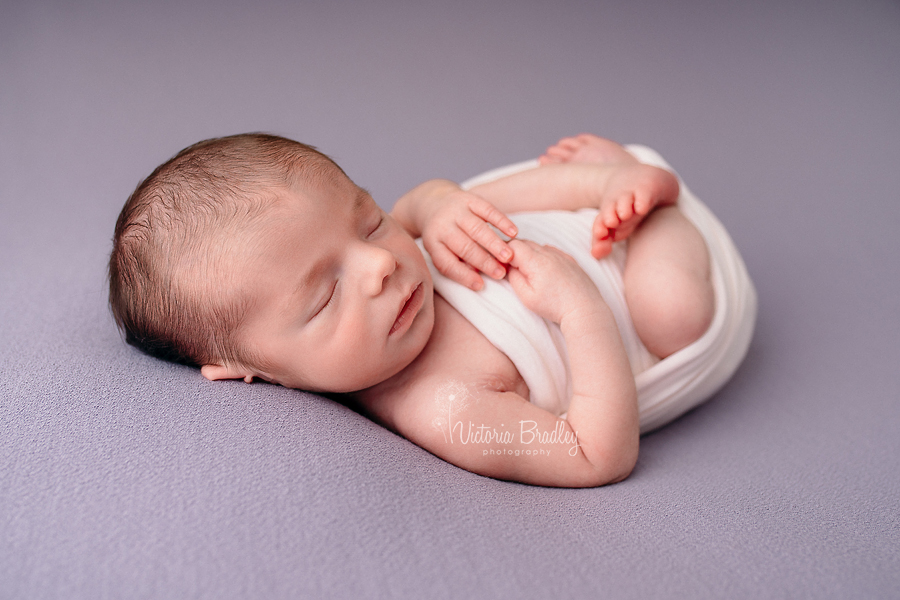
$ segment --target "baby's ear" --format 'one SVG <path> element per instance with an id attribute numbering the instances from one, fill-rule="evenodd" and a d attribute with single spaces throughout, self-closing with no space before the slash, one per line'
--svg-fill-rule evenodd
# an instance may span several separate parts
<path id="1" fill-rule="evenodd" d="M 239 379 L 252 380 L 253 374 L 246 368 L 238 366 L 231 366 L 225 365 L 214 364 L 210 365 L 205 365 L 201 367 L 201 374 L 206 378 L 211 381 L 227 379 Z"/>

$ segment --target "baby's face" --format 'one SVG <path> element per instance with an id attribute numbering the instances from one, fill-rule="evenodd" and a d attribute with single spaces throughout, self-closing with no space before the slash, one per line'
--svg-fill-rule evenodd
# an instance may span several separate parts
<path id="1" fill-rule="evenodd" d="M 250 257 L 247 272 L 240 275 L 249 282 L 251 305 L 239 338 L 262 356 L 270 371 L 257 373 L 261 378 L 284 385 L 314 391 L 339 392 L 357 391 L 382 382 L 406 367 L 423 349 L 430 336 L 434 319 L 433 288 L 427 265 L 414 241 L 397 222 L 378 207 L 369 194 L 345 177 L 336 175 L 335 180 L 309 185 L 307 190 L 289 190 L 260 230 L 259 251 Z"/>

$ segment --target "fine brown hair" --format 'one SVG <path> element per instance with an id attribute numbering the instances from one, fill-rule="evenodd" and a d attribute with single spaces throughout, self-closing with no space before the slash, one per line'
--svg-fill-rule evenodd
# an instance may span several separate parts
<path id="1" fill-rule="evenodd" d="M 240 270 L 227 267 L 234 264 L 247 234 L 276 199 L 279 190 L 344 173 L 329 157 L 310 146 L 275 135 L 252 133 L 205 140 L 184 149 L 141 182 L 125 204 L 117 220 L 108 270 L 111 312 L 126 341 L 146 353 L 162 359 L 194 366 L 209 364 L 239 364 L 258 367 L 258 357 L 236 342 L 236 334 L 247 308 L 247 300 L 241 293 Z"/>

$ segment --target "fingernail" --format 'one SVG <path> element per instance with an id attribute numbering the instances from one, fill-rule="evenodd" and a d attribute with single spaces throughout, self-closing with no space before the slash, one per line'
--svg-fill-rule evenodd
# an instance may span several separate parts
<path id="1" fill-rule="evenodd" d="M 505 271 L 502 269 L 497 269 L 493 271 L 493 277 L 496 279 L 502 279 L 505 275 Z"/>

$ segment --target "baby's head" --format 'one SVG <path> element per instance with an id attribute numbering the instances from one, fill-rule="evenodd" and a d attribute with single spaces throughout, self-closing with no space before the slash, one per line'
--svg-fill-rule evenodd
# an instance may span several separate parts
<path id="1" fill-rule="evenodd" d="M 313 391 L 346 392 L 365 388 L 394 376 L 418 355 L 429 338 L 433 322 L 432 283 L 423 258 L 411 237 L 376 205 L 369 194 L 354 184 L 333 161 L 310 146 L 275 136 L 250 134 L 204 141 L 186 149 L 155 170 L 133 193 L 118 218 L 109 268 L 111 308 L 127 342 L 156 357 L 200 367 L 208 379 L 257 378 Z"/>

